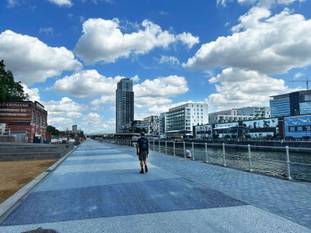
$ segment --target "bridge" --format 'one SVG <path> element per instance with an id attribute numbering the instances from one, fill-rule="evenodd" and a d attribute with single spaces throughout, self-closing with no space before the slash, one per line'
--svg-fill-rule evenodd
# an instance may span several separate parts
<path id="1" fill-rule="evenodd" d="M 60 233 L 71 232 L 95 233 L 100 232 L 146 232 L 150 233 L 165 232 L 261 232 L 295 232 L 300 233 L 311 232 L 311 184 L 307 183 L 290 181 L 203 163 L 178 157 L 169 156 L 156 152 L 151 152 L 149 162 L 150 173 L 144 174 L 139 174 L 139 166 L 135 153 L 134 148 L 106 143 L 101 143 L 91 140 L 87 140 L 72 153 L 56 168 L 50 171 L 49 175 L 38 184 L 1 219 L 0 232 L 12 233 L 32 231 L 39 228 L 53 230 Z"/>

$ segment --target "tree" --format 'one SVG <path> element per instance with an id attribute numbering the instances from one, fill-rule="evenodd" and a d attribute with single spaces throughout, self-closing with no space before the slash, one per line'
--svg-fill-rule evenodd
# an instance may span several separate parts
<path id="1" fill-rule="evenodd" d="M 1 60 L 0 63 L 0 102 L 3 101 L 23 101 L 28 99 L 28 95 L 24 93 L 23 87 L 20 82 L 15 82 L 14 79 L 13 73 L 10 71 L 5 69 L 5 65 L 3 60 Z"/>
<path id="2" fill-rule="evenodd" d="M 48 125 L 47 128 L 47 132 L 51 134 L 53 136 L 59 136 L 60 133 L 59 130 L 57 130 L 54 126 Z"/>

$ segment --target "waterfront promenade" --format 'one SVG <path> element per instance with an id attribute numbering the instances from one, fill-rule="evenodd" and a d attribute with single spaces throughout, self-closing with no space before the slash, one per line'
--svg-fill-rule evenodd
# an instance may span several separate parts
<path id="1" fill-rule="evenodd" d="M 52 229 L 60 233 L 71 232 L 93 233 L 100 232 L 149 232 L 246 232 L 283 232 L 311 232 L 311 184 L 294 182 L 279 179 L 184 159 L 152 152 L 150 156 L 150 172 L 146 174 L 139 174 L 139 166 L 133 148 L 88 140 L 80 146 L 55 170 L 40 183 L 31 192 L 0 224 L 0 232 L 13 233 L 36 229 L 40 227 L 47 229 Z"/>

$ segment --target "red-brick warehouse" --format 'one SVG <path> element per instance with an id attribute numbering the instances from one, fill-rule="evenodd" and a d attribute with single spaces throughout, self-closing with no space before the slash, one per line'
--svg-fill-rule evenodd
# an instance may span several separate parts
<path id="1" fill-rule="evenodd" d="M 16 142 L 27 142 L 31 143 L 36 141 L 38 142 L 42 142 L 46 140 L 47 118 L 47 111 L 45 110 L 43 105 L 36 101 L 35 102 L 29 101 L 23 101 L 19 102 L 0 102 L 0 123 L 6 123 L 6 129 L 11 132 L 12 135 L 16 135 Z"/>

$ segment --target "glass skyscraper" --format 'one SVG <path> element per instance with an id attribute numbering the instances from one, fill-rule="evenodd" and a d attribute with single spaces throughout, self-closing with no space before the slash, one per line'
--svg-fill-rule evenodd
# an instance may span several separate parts
<path id="1" fill-rule="evenodd" d="M 311 90 L 306 90 L 304 91 L 299 91 L 280 95 L 274 96 L 271 97 L 270 101 L 271 113 L 272 117 L 290 116 L 294 116 L 307 114 L 311 114 Z"/>
<path id="2" fill-rule="evenodd" d="M 125 79 L 120 80 L 117 85 L 116 96 L 116 133 L 121 133 L 128 132 L 130 126 L 134 119 L 134 97 L 133 86 L 133 82 L 132 80 L 128 78 L 123 78 Z"/>

